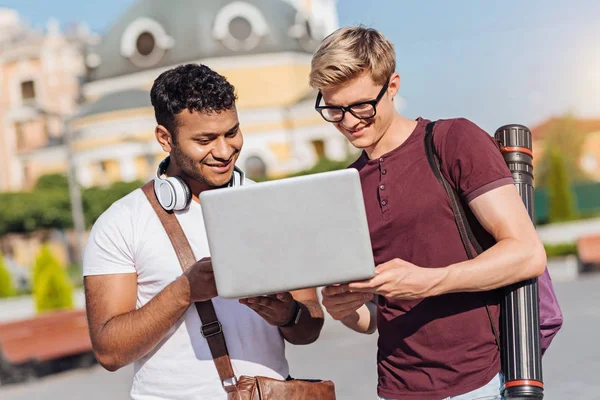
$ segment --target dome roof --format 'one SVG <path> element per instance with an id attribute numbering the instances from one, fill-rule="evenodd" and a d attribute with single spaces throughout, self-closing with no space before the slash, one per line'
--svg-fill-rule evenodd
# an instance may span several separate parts
<path id="1" fill-rule="evenodd" d="M 122 15 L 110 28 L 97 45 L 88 49 L 87 63 L 90 68 L 89 80 L 97 80 L 134 73 L 146 69 L 170 66 L 207 58 L 253 54 L 261 54 L 281 52 L 297 52 L 312 53 L 322 37 L 317 32 L 323 31 L 293 5 L 281 0 L 139 0 Z"/>
<path id="2" fill-rule="evenodd" d="M 114 111 L 139 108 L 152 107 L 149 92 L 141 89 L 130 89 L 112 93 L 102 97 L 93 103 L 87 104 L 81 108 L 74 118 L 80 118 Z"/>

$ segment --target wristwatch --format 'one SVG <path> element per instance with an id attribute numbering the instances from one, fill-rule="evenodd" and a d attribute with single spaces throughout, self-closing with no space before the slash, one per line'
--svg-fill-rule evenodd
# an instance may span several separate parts
<path id="1" fill-rule="evenodd" d="M 302 313 L 302 309 L 298 301 L 294 300 L 294 305 L 295 309 L 291 319 L 290 320 L 290 321 L 279 327 L 287 328 L 292 327 L 296 325 L 300 319 Z"/>

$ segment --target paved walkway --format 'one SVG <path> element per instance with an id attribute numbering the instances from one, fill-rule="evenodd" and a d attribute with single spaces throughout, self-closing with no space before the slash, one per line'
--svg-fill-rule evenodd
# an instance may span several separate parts
<path id="1" fill-rule="evenodd" d="M 600 399 L 600 380 L 597 375 L 600 370 L 600 347 L 598 340 L 600 329 L 600 275 L 582 277 L 575 281 L 556 283 L 557 294 L 565 317 L 564 327 L 555 339 L 544 360 L 544 378 L 546 389 L 545 400 L 583 399 L 588 400 Z M 315 344 L 308 346 L 289 346 L 287 351 L 294 376 L 327 378 L 335 380 L 339 399 L 355 399 L 360 400 L 375 399 L 376 372 L 375 367 L 376 335 L 366 336 L 352 333 L 334 321 L 328 320 L 322 336 Z M 132 371 L 129 367 L 115 373 L 109 373 L 97 366 L 87 370 L 76 370 L 44 378 L 34 383 L 0 388 L 0 399 L 5 400 L 80 400 L 127 399 Z"/>

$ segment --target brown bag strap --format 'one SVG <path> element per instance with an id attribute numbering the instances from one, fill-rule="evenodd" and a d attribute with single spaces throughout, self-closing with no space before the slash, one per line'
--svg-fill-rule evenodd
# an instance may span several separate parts
<path id="1" fill-rule="evenodd" d="M 235 391 L 235 385 L 237 381 L 231 363 L 222 329 L 222 326 L 217 317 L 212 301 L 195 302 L 196 308 L 202 324 L 201 329 L 201 334 L 207 341 L 216 367 L 223 386 L 227 392 Z M 154 192 L 154 182 L 150 181 L 143 186 L 142 190 L 148 199 L 162 224 L 175 250 L 181 266 L 184 271 L 190 266 L 194 264 L 196 260 L 187 238 L 184 233 L 175 215 L 171 212 L 164 210 L 158 201 Z M 225 382 L 230 379 L 234 384 L 229 386 Z"/>

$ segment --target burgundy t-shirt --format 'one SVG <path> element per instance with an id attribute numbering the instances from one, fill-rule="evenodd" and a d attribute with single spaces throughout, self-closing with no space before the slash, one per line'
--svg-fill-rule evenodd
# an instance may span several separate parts
<path id="1" fill-rule="evenodd" d="M 485 305 L 489 304 L 496 326 L 498 326 L 499 296 L 494 291 L 488 292 L 448 294 L 419 300 L 392 300 L 381 297 L 378 306 L 378 393 L 381 397 L 406 400 L 434 400 L 465 393 L 484 385 L 500 371 L 500 358 Z M 467 260 L 447 195 L 430 168 L 425 154 L 424 137 L 426 124 L 430 121 L 419 118 L 417 127 L 402 145 L 377 159 L 369 160 L 365 152 L 350 168 L 359 169 L 375 261 L 379 265 L 396 257 L 421 267 L 436 268 Z M 442 172 L 467 202 L 486 192 L 501 186 L 514 183 L 510 172 L 494 141 L 487 133 L 466 119 L 439 120 L 434 131 L 434 144 L 442 161 Z M 477 237 L 485 243 L 494 239 L 479 225 L 465 202 L 465 207 Z"/>

